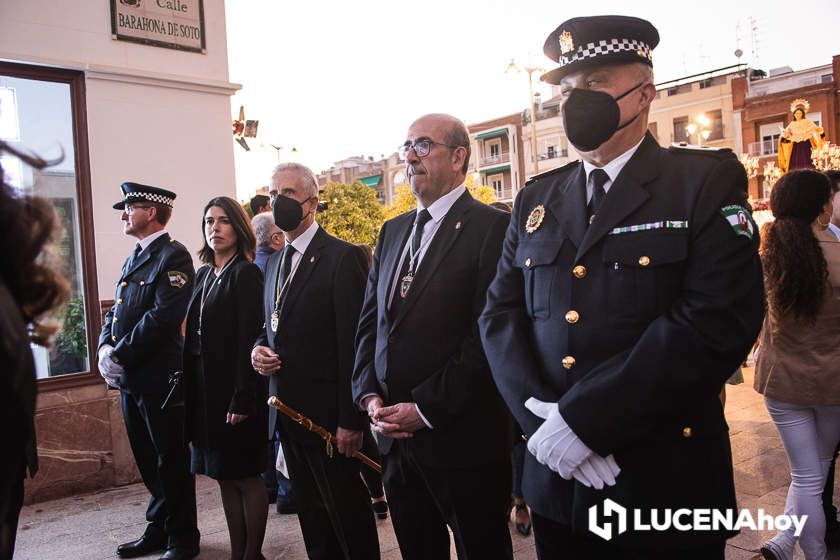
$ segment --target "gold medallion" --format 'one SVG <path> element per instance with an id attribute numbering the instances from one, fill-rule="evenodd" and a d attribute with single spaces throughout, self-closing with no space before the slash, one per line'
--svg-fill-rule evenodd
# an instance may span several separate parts
<path id="1" fill-rule="evenodd" d="M 560 49 L 562 54 L 565 54 L 573 50 L 574 50 L 574 44 L 572 36 L 568 31 L 563 31 L 559 38 Z"/>
<path id="2" fill-rule="evenodd" d="M 525 227 L 525 231 L 530 234 L 535 232 L 540 226 L 544 218 L 545 214 L 545 210 L 543 205 L 538 205 L 531 211 L 527 219 Z"/>

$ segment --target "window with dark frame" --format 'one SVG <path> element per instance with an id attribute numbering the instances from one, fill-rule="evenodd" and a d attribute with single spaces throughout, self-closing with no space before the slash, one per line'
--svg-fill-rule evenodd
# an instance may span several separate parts
<path id="1" fill-rule="evenodd" d="M 100 381 L 93 373 L 101 316 L 96 277 L 86 116 L 84 72 L 4 62 L 0 63 L 0 137 L 12 146 L 35 151 L 47 158 L 57 156 L 60 147 L 64 154 L 63 160 L 57 164 L 39 171 L 27 167 L 11 157 L 3 157 L 2 166 L 7 169 L 6 182 L 23 193 L 44 197 L 52 202 L 63 231 L 56 247 L 64 275 L 71 283 L 71 298 L 65 306 L 54 312 L 54 318 L 62 323 L 51 349 L 32 346 L 40 387 L 60 388 Z"/>

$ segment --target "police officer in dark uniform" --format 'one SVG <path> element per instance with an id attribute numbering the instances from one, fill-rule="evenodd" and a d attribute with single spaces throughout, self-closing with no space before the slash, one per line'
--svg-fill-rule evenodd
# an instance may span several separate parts
<path id="1" fill-rule="evenodd" d="M 175 193 L 155 187 L 128 182 L 120 185 L 125 198 L 113 206 L 122 212 L 124 233 L 139 239 L 134 251 L 125 263 L 117 287 L 114 305 L 106 315 L 99 341 L 99 369 L 109 386 L 120 390 L 125 423 L 130 443 L 143 480 L 151 495 L 146 517 L 149 524 L 140 539 L 119 546 L 116 553 L 123 558 L 142 556 L 157 551 L 165 551 L 160 558 L 170 560 L 195 557 L 199 550 L 199 535 L 196 522 L 195 481 L 189 470 L 189 454 L 186 441 L 183 404 L 170 384 L 171 375 L 181 368 L 182 339 L 181 330 L 192 288 L 194 270 L 191 257 L 184 246 L 171 238 L 164 228 L 171 214 Z"/>
<path id="2" fill-rule="evenodd" d="M 518 196 L 499 265 L 480 323 L 483 342 L 499 389 L 529 439 L 523 486 L 525 500 L 531 505 L 539 558 L 683 559 L 723 560 L 726 538 L 736 533 L 721 524 L 690 530 L 646 530 L 634 523 L 633 509 L 641 510 L 641 521 L 650 524 L 650 509 L 693 509 L 736 509 L 728 429 L 717 394 L 748 352 L 760 328 L 764 305 L 758 234 L 747 204 L 745 171 L 729 150 L 660 147 L 647 129 L 648 109 L 657 92 L 653 84 L 651 52 L 658 42 L 658 32 L 649 22 L 632 17 L 598 16 L 567 20 L 548 37 L 544 52 L 560 65 L 542 78 L 561 87 L 565 131 L 583 160 L 533 178 Z"/>

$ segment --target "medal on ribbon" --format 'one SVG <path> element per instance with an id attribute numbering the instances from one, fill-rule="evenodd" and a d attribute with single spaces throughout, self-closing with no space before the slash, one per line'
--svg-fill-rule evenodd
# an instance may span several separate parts
<path id="1" fill-rule="evenodd" d="M 279 314 L 277 310 L 276 309 L 271 313 L 270 325 L 272 332 L 277 332 L 279 325 Z"/>
<path id="2" fill-rule="evenodd" d="M 408 273 L 401 279 L 400 288 L 400 297 L 404 299 L 406 298 L 411 285 L 413 281 L 413 273 Z"/>

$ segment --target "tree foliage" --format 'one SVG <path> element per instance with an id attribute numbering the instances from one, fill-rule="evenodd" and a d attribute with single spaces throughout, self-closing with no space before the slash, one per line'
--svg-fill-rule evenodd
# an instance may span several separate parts
<path id="1" fill-rule="evenodd" d="M 375 245 L 381 227 L 385 219 L 382 207 L 376 197 L 375 190 L 357 181 L 350 185 L 336 182 L 329 183 L 322 188 L 320 195 L 321 201 L 327 204 L 326 210 L 320 211 L 317 216 L 318 223 L 331 234 L 350 243 Z"/>

